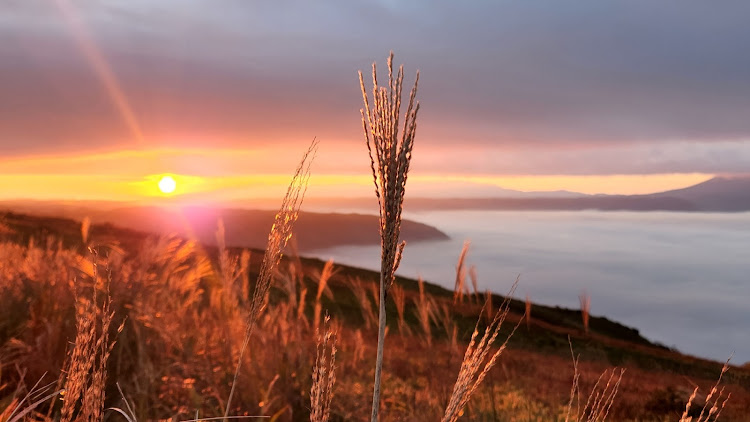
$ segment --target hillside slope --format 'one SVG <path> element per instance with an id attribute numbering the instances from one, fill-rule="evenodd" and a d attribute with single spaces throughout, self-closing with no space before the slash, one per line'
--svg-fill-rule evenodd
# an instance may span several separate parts
<path id="1" fill-rule="evenodd" d="M 273 223 L 275 211 L 194 206 L 120 206 L 109 204 L 105 207 L 84 204 L 38 203 L 11 202 L 3 204 L 7 210 L 44 217 L 60 217 L 78 220 L 88 216 L 94 224 L 110 224 L 125 228 L 161 234 L 177 234 L 211 246 L 216 244 L 215 234 L 219 218 L 223 220 L 226 230 L 226 239 L 228 244 L 241 247 L 263 248 L 267 241 L 268 229 Z M 295 226 L 298 247 L 302 251 L 348 245 L 379 245 L 378 218 L 372 215 L 356 214 L 301 212 Z M 448 236 L 433 226 L 405 219 L 401 227 L 402 239 L 411 242 L 445 240 Z"/>
<path id="2" fill-rule="evenodd" d="M 125 326 L 113 351 L 111 377 L 136 398 L 136 406 L 145 419 L 170 417 L 195 408 L 209 415 L 219 410 L 233 371 L 232 346 L 241 338 L 227 333 L 242 332 L 241 316 L 227 297 L 215 248 L 173 238 L 164 241 L 149 233 L 96 224 L 89 230 L 89 246 L 114 259 L 103 270 L 109 271 L 115 313 Z M 571 347 L 579 355 L 582 387 L 589 390 L 600 372 L 614 365 L 628 368 L 609 420 L 676 420 L 695 383 L 707 392 L 717 376 L 722 364 L 681 354 L 643 338 L 638 331 L 600 316 L 591 316 L 589 333 L 584 332 L 580 311 L 532 304 L 527 322 L 521 320 L 527 304 L 514 299 L 500 338 L 507 336 L 515 324 L 521 323 L 499 363 L 477 393 L 467 420 L 498 420 L 500 412 L 513 412 L 550 421 L 566 403 L 572 377 Z M 366 309 L 372 307 L 378 273 L 335 264 L 326 288 L 319 291 L 317 283 L 325 263 L 317 259 L 290 257 L 283 259 L 266 316 L 262 318 L 253 341 L 253 357 L 238 406 L 259 415 L 273 385 L 274 411 L 287 412 L 288 420 L 304 420 L 309 376 L 313 310 L 319 305 L 333 317 L 340 336 L 339 372 L 333 420 L 364 420 L 375 344 L 374 326 Z M 0 368 L 10 363 L 29 370 L 32 377 L 59 370 L 65 350 L 74 331 L 69 284 L 86 274 L 86 249 L 81 243 L 81 223 L 67 219 L 5 214 L 0 217 L 0 275 Z M 402 292 L 387 301 L 389 327 L 384 398 L 389 420 L 439 420 L 439 408 L 455 379 L 462 354 L 478 319 L 481 331 L 487 318 L 480 314 L 487 303 L 484 295 L 472 295 L 455 302 L 453 292 L 427 282 L 423 286 L 432 316 L 428 333 L 419 322 L 419 281 L 398 277 L 396 284 Z M 745 421 L 750 403 L 750 370 L 733 366 L 724 380 L 733 396 L 723 416 L 726 420 Z M 248 289 L 257 276 L 264 251 L 252 249 L 249 256 Z M 497 310 L 504 297 L 493 294 L 491 308 Z M 107 395 L 120 398 L 113 383 Z M 233 248 L 228 256 L 240 257 L 241 249 Z"/>

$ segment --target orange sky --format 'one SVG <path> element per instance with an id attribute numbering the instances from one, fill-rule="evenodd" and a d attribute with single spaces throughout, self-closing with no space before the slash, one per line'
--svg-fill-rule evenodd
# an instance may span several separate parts
<path id="1" fill-rule="evenodd" d="M 174 196 L 208 201 L 281 196 L 299 157 L 314 136 L 321 142 L 308 194 L 321 197 L 372 195 L 369 162 L 362 138 L 358 112 L 361 99 L 355 74 L 396 46 L 404 53 L 408 86 L 417 67 L 423 72 L 418 97 L 422 104 L 408 189 L 410 196 L 496 196 L 501 188 L 525 191 L 565 190 L 590 194 L 644 194 L 691 186 L 718 174 L 747 173 L 750 168 L 750 130 L 746 71 L 729 46 L 742 44 L 747 25 L 734 14 L 706 22 L 703 7 L 684 7 L 679 14 L 622 14 L 598 8 L 600 16 L 557 13 L 556 7 L 480 4 L 469 9 L 469 21 L 439 3 L 418 11 L 396 3 L 369 5 L 354 3 L 333 12 L 299 2 L 292 8 L 237 2 L 226 10 L 189 0 L 157 7 L 138 0 L 115 7 L 104 3 L 57 0 L 34 7 L 22 1 L 11 4 L 0 19 L 0 32 L 7 35 L 0 52 L 0 108 L 0 199 L 44 199 L 159 200 L 158 179 L 168 173 L 178 181 Z M 420 31 L 385 33 L 366 16 L 376 16 Z M 693 42 L 702 34 L 713 34 L 708 42 Z M 292 33 L 280 22 L 294 22 Z M 548 25 L 514 24 L 541 21 Z"/>
<path id="2" fill-rule="evenodd" d="M 255 150 L 225 149 L 184 149 L 130 150 L 84 155 L 30 157 L 0 160 L 0 185 L 4 186 L 0 193 L 0 199 L 26 199 L 137 200 L 167 196 L 197 198 L 208 201 L 217 201 L 250 198 L 270 198 L 283 195 L 299 155 L 292 152 L 281 158 L 275 148 Z M 508 175 L 436 174 L 412 172 L 408 187 L 410 196 L 492 196 L 498 194 L 495 187 L 523 191 L 545 191 L 566 190 L 590 194 L 640 194 L 657 192 L 690 186 L 709 179 L 713 175 L 700 173 L 678 174 L 619 175 Z M 364 173 L 325 171 L 326 166 L 330 161 L 319 155 L 313 167 L 309 195 L 319 197 L 370 196 L 372 188 L 371 175 Z M 171 195 L 162 194 L 157 187 L 160 177 L 166 174 L 172 175 L 177 183 L 177 190 Z M 358 161 L 366 164 L 367 157 L 365 147 L 361 145 Z M 287 167 L 288 173 L 279 172 L 278 167 Z"/>

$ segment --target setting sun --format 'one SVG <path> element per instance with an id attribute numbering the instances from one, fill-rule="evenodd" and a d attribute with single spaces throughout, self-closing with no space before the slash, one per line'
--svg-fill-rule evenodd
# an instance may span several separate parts
<path id="1" fill-rule="evenodd" d="M 176 183 L 175 179 L 171 176 L 163 176 L 158 183 L 159 190 L 163 193 L 167 194 L 175 192 L 176 187 Z"/>

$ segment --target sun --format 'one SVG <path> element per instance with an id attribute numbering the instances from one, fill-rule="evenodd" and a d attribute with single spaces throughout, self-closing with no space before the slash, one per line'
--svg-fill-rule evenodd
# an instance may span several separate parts
<path id="1" fill-rule="evenodd" d="M 177 185 L 175 179 L 171 176 L 162 176 L 158 183 L 158 187 L 161 192 L 167 194 L 173 193 L 175 190 Z"/>

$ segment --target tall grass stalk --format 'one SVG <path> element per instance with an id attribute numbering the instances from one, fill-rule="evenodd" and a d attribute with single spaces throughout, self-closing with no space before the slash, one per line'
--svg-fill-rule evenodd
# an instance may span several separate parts
<path id="1" fill-rule="evenodd" d="M 624 374 L 625 370 L 620 368 L 612 368 L 604 371 L 597 380 L 588 398 L 583 410 L 582 414 L 578 416 L 577 421 L 582 422 L 602 422 L 606 420 L 617 393 L 621 381 Z M 606 378 L 606 383 L 601 382 Z"/>
<path id="2" fill-rule="evenodd" d="M 102 420 L 103 416 L 107 373 L 107 362 L 114 345 L 114 340 L 110 341 L 109 330 L 114 317 L 109 290 L 109 277 L 106 284 L 106 294 L 100 306 L 97 296 L 98 272 L 98 255 L 94 252 L 92 260 L 91 298 L 76 297 L 76 338 L 65 365 L 66 376 L 64 386 L 65 393 L 61 413 L 61 421 L 66 422 L 76 420 Z M 124 325 L 120 325 L 118 332 L 122 331 Z"/>
<path id="3" fill-rule="evenodd" d="M 432 302 L 426 297 L 424 289 L 424 282 L 421 276 L 418 279 L 419 297 L 416 303 L 417 307 L 417 316 L 428 346 L 432 347 L 431 319 L 434 319 L 434 313 L 432 309 Z"/>
<path id="4" fill-rule="evenodd" d="M 377 318 L 376 318 L 369 298 L 368 291 L 363 281 L 358 278 L 349 278 L 349 287 L 358 302 L 365 327 L 365 330 L 370 330 L 371 326 L 376 322 Z"/>
<path id="5" fill-rule="evenodd" d="M 335 366 L 337 334 L 337 330 L 331 327 L 330 318 L 327 314 L 324 321 L 325 331 L 321 336 L 316 330 L 316 354 L 315 363 L 312 374 L 312 384 L 310 394 L 311 405 L 310 422 L 327 422 L 330 418 L 330 409 L 333 396 L 333 389 L 336 381 Z"/>
<path id="6" fill-rule="evenodd" d="M 314 139 L 303 156 L 293 176 L 269 234 L 268 241 L 246 320 L 245 332 L 229 396 L 227 400 L 224 418 L 228 417 L 231 408 L 231 404 L 236 387 L 244 355 L 257 320 L 265 305 L 265 299 L 270 289 L 272 278 L 281 260 L 282 252 L 292 235 L 292 231 L 299 214 L 300 207 L 307 189 L 310 173 L 310 166 L 317 150 L 318 141 Z"/>
<path id="7" fill-rule="evenodd" d="M 580 412 L 579 386 L 580 380 L 580 374 L 578 367 L 580 356 L 575 355 L 570 337 L 568 335 L 568 341 L 573 362 L 573 378 L 565 420 L 565 422 L 570 422 L 571 413 L 573 408 L 573 402 L 576 401 L 576 419 Z"/>
<path id="8" fill-rule="evenodd" d="M 249 265 L 250 259 L 250 252 L 244 249 L 239 257 L 231 255 L 226 246 L 225 233 L 225 226 L 222 218 L 217 221 L 217 229 L 215 236 L 218 249 L 218 275 L 221 280 L 223 287 L 220 291 L 224 294 L 221 299 L 230 312 L 235 312 L 239 311 L 240 303 L 245 303 L 249 295 L 249 286 L 245 279 Z"/>
<path id="9" fill-rule="evenodd" d="M 464 243 L 458 259 L 456 267 L 456 278 L 455 282 L 454 291 L 453 304 L 463 303 L 463 297 L 464 293 L 467 288 L 465 284 L 466 276 L 465 264 L 466 256 L 468 252 L 470 244 L 470 241 L 466 240 Z"/>
<path id="10" fill-rule="evenodd" d="M 394 284 L 392 291 L 393 291 L 392 297 L 393 297 L 396 308 L 399 321 L 398 320 L 399 333 L 403 335 L 406 334 L 410 334 L 410 330 L 408 326 L 405 321 L 405 314 L 406 296 L 405 292 L 403 288 L 397 284 Z"/>
<path id="11" fill-rule="evenodd" d="M 18 422 L 32 419 L 27 416 L 43 403 L 60 394 L 64 390 L 60 390 L 49 393 L 56 381 L 46 385 L 40 386 L 42 380 L 46 374 L 46 372 L 34 385 L 22 399 L 18 400 L 18 395 L 23 385 L 22 381 L 19 385 L 10 403 L 0 414 L 0 422 Z M 6 385 L 0 384 L 0 389 Z"/>
<path id="12" fill-rule="evenodd" d="M 569 336 L 568 340 L 573 361 L 574 374 L 565 420 L 565 422 L 604 422 L 607 418 L 616 396 L 625 371 L 623 368 L 614 368 L 605 370 L 598 378 L 587 399 L 582 411 L 580 407 L 580 373 L 578 368 L 579 358 L 573 351 L 572 343 Z M 576 409 L 574 414 L 572 413 L 574 400 L 576 403 Z M 601 382 L 606 379 L 606 383 Z"/>
<path id="13" fill-rule="evenodd" d="M 717 421 L 720 415 L 731 395 L 731 393 L 724 394 L 724 388 L 719 389 L 719 385 L 724 375 L 729 368 L 729 362 L 731 358 L 724 364 L 716 382 L 707 396 L 703 407 L 697 419 L 695 419 L 689 415 L 693 402 L 696 397 L 698 391 L 698 387 L 695 388 L 688 401 L 679 422 L 702 422 Z"/>
<path id="14" fill-rule="evenodd" d="M 591 299 L 589 294 L 584 290 L 579 296 L 581 310 L 582 321 L 584 328 L 585 335 L 589 333 L 589 327 L 590 311 Z"/>
<path id="15" fill-rule="evenodd" d="M 399 265 L 405 244 L 399 242 L 402 210 L 405 188 L 416 130 L 416 121 L 420 103 L 415 101 L 419 78 L 419 71 L 410 94 L 409 101 L 405 115 L 401 136 L 399 141 L 399 121 L 402 96 L 403 66 L 399 67 L 397 74 L 393 75 L 393 52 L 387 60 L 388 70 L 388 87 L 378 87 L 376 64 L 372 64 L 372 104 L 370 104 L 362 73 L 358 73 L 365 108 L 361 110 L 363 130 L 370 158 L 375 190 L 379 205 L 381 248 L 381 267 L 379 289 L 379 322 L 378 341 L 371 420 L 378 421 L 381 381 L 386 322 L 385 299 L 395 277 L 395 272 Z"/>
<path id="16" fill-rule="evenodd" d="M 332 293 L 327 287 L 328 282 L 335 272 L 333 259 L 329 259 L 324 266 L 317 278 L 318 280 L 318 286 L 315 300 L 314 313 L 313 330 L 316 334 L 318 332 L 322 307 L 321 298 L 324 292 L 332 299 L 333 298 Z"/>
<path id="17" fill-rule="evenodd" d="M 81 225 L 81 230 L 82 244 L 85 246 L 89 245 L 88 244 L 89 235 L 91 222 L 90 218 L 87 216 L 82 220 Z"/>
<path id="18" fill-rule="evenodd" d="M 530 329 L 531 319 L 532 303 L 529 295 L 527 294 L 525 297 L 525 307 L 526 323 L 527 331 Z"/>
<path id="19" fill-rule="evenodd" d="M 478 287 L 478 279 L 476 267 L 473 264 L 469 269 L 469 274 L 471 281 L 473 289 L 473 301 L 478 304 L 480 301 L 480 295 Z"/>
<path id="20" fill-rule="evenodd" d="M 482 338 L 477 341 L 479 323 L 481 319 L 481 313 L 460 367 L 459 373 L 441 422 L 453 422 L 457 421 L 469 400 L 507 346 L 509 340 L 521 323 L 522 317 L 518 322 L 504 342 L 494 353 L 490 355 L 491 348 L 498 335 L 499 331 L 509 312 L 511 299 L 518 285 L 519 279 L 517 278 L 505 298 L 492 321 L 486 328 Z"/>
<path id="21" fill-rule="evenodd" d="M 493 320 L 493 299 L 492 292 L 488 289 L 485 293 L 486 319 L 488 323 Z"/>

